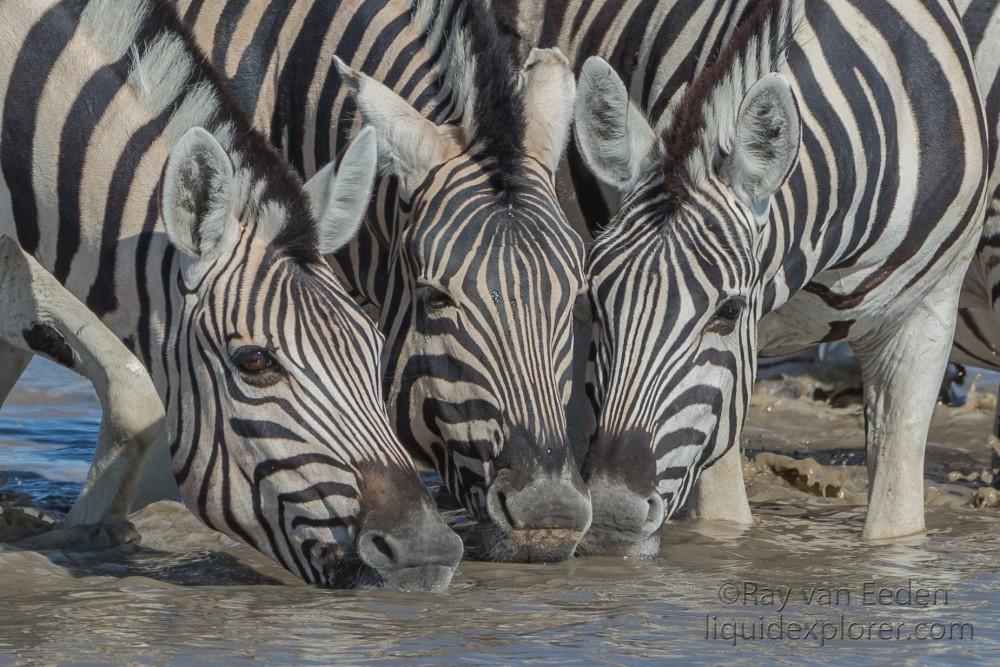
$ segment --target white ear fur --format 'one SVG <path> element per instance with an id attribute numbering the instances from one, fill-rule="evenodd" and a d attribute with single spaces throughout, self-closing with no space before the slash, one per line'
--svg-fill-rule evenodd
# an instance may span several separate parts
<path id="1" fill-rule="evenodd" d="M 234 172 L 231 159 L 213 135 L 200 126 L 187 131 L 174 146 L 170 153 L 164 174 L 161 197 L 161 210 L 168 237 L 179 250 L 195 259 L 212 258 L 222 238 L 229 220 L 229 205 L 233 186 Z"/>
<path id="2" fill-rule="evenodd" d="M 372 126 L 377 134 L 380 169 L 401 178 L 404 189 L 410 192 L 421 184 L 430 170 L 460 152 L 461 148 L 454 139 L 455 129 L 444 127 L 439 127 L 424 117 L 406 101 L 386 86 L 362 73 L 352 69 L 336 56 L 335 63 L 344 82 L 355 98 L 364 124 Z"/>
<path id="3" fill-rule="evenodd" d="M 525 82 L 524 89 L 525 112 L 527 121 L 526 134 L 526 147 L 528 154 L 540 161 L 550 169 L 556 171 L 569 138 L 573 120 L 576 86 L 574 76 L 567 59 L 558 48 L 542 49 L 534 48 L 531 52 L 524 67 Z"/>
<path id="4" fill-rule="evenodd" d="M 610 65 L 600 57 L 591 57 L 584 63 L 576 96 L 575 113 L 575 133 L 582 156 L 592 171 L 604 182 L 623 191 L 633 185 L 653 156 L 657 142 L 656 134 L 641 112 L 630 100 L 625 84 Z"/>
<path id="5" fill-rule="evenodd" d="M 347 149 L 334 174 L 334 162 L 329 163 L 305 184 L 305 190 L 309 194 L 313 212 L 318 224 L 319 250 L 322 255 L 332 254 L 348 244 L 357 233 L 364 219 L 370 199 L 377 171 L 377 143 L 375 130 L 369 126 L 363 128 Z"/>
<path id="6" fill-rule="evenodd" d="M 737 115 L 734 145 L 723 166 L 723 171 L 733 188 L 746 199 L 747 203 L 759 210 L 765 211 L 770 198 L 782 185 L 797 161 L 801 135 L 801 120 L 796 100 L 788 81 L 779 74 L 769 73 L 755 83 L 745 95 Z"/>

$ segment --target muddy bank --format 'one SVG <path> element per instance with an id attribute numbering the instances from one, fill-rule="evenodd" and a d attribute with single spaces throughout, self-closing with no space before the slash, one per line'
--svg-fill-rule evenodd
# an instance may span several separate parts
<path id="1" fill-rule="evenodd" d="M 867 501 L 863 412 L 853 376 L 847 373 L 817 377 L 787 373 L 758 382 L 742 438 L 744 474 L 751 502 L 776 502 L 811 505 L 864 505 Z M 997 507 L 1000 497 L 991 484 L 999 472 L 992 467 L 996 441 L 990 433 L 996 402 L 996 385 L 973 374 L 967 381 L 961 407 L 936 406 L 926 450 L 925 471 L 925 504 L 958 507 Z"/>

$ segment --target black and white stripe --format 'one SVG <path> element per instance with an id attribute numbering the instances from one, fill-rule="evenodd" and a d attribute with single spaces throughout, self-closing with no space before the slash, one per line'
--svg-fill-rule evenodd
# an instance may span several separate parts
<path id="1" fill-rule="evenodd" d="M 825 341 L 850 340 L 864 367 L 871 487 L 865 537 L 885 537 L 922 531 L 922 465 L 927 426 L 950 345 L 961 281 L 979 238 L 987 168 L 985 122 L 971 58 L 957 14 L 948 2 L 896 0 L 855 4 L 839 0 L 755 2 L 740 25 L 692 31 L 706 44 L 723 34 L 727 46 L 687 87 L 650 85 L 647 72 L 669 81 L 670 66 L 652 66 L 670 50 L 640 51 L 622 82 L 605 63 L 587 62 L 580 83 L 576 133 L 583 153 L 599 175 L 622 191 L 622 207 L 596 241 L 588 264 L 596 316 L 593 399 L 599 414 L 598 431 L 584 467 L 595 500 L 594 549 L 652 550 L 657 526 L 683 503 L 698 475 L 737 443 L 752 384 L 757 349 L 777 354 Z M 745 494 L 737 478 L 704 474 L 696 505 L 702 516 L 731 519 L 737 510 L 715 501 Z M 791 141 L 797 146 L 802 125 L 799 162 L 771 197 L 769 188 Z M 609 3 L 576 3 L 587 11 L 570 21 L 581 35 Z M 608 138 L 616 121 L 632 143 L 616 147 Z M 650 127 L 638 109 L 626 120 L 628 96 L 650 113 Z M 707 17 L 739 16 L 719 2 Z M 636 24 L 650 35 L 657 23 Z M 784 79 L 794 102 L 784 100 Z M 691 63 L 692 46 L 679 61 Z"/>
<path id="2" fill-rule="evenodd" d="M 381 334 L 339 284 L 320 252 L 342 246 L 361 220 L 375 169 L 374 133 L 368 130 L 344 160 L 336 184 L 329 169 L 305 185 L 250 125 L 169 4 L 158 0 L 10 0 L 0 4 L 0 29 L 6 49 L 0 59 L 0 165 L 11 208 L 0 212 L 1 233 L 10 235 L 123 339 L 152 375 L 167 410 L 167 435 L 174 473 L 188 506 L 210 525 L 270 555 L 307 581 L 325 585 L 350 585 L 360 571 L 399 587 L 446 587 L 461 552 L 457 537 L 443 525 L 409 458 L 391 432 L 380 390 Z"/>
<path id="3" fill-rule="evenodd" d="M 975 59 L 976 68 L 985 105 L 989 134 L 989 163 L 990 167 L 989 198 L 986 208 L 984 232 L 975 261 L 970 269 L 963 298 L 964 307 L 959 310 L 952 360 L 958 363 L 981 367 L 1000 369 L 1000 317 L 996 314 L 1000 295 L 1000 274 L 997 270 L 1000 250 L 1000 114 L 1000 3 L 995 0 L 963 0 L 956 3 Z M 993 434 L 1000 438 L 1000 418 L 994 420 Z"/>
<path id="4" fill-rule="evenodd" d="M 484 528 L 486 557 L 508 560 L 554 560 L 569 557 L 590 521 L 590 505 L 570 449 L 565 408 L 570 395 L 574 304 L 583 290 L 583 245 L 558 206 L 553 174 L 568 136 L 574 89 L 573 76 L 561 55 L 550 51 L 531 52 L 523 70 L 479 0 L 284 0 L 257 4 L 233 0 L 184 0 L 179 7 L 204 48 L 229 77 L 235 93 L 295 167 L 308 176 L 338 153 L 362 122 L 378 129 L 383 173 L 369 218 L 358 239 L 334 259 L 364 302 L 376 312 L 386 339 L 386 390 L 390 415 L 398 434 L 419 462 L 433 467 Z"/>
<path id="5" fill-rule="evenodd" d="M 967 279 L 965 295 L 968 306 L 960 311 L 953 357 L 956 362 L 985 367 L 1000 368 L 1000 321 L 994 314 L 1000 294 L 1000 276 L 996 267 L 1000 245 L 1000 149 L 997 144 L 1000 140 L 1000 3 L 995 0 L 964 0 L 957 3 L 974 58 L 985 105 L 989 134 L 990 194 L 986 209 L 984 234 L 977 255 L 977 259 Z"/>
<path id="6" fill-rule="evenodd" d="M 491 7 L 522 55 L 534 47 L 562 49 L 578 73 L 589 56 L 601 56 L 625 80 L 631 99 L 644 109 L 646 114 L 663 125 L 690 83 L 720 53 L 753 0 L 599 0 L 592 2 L 581 0 L 490 0 Z M 588 239 L 608 223 L 620 204 L 617 191 L 603 186 L 586 165 L 572 141 L 559 177 L 561 202 L 572 223 Z"/>

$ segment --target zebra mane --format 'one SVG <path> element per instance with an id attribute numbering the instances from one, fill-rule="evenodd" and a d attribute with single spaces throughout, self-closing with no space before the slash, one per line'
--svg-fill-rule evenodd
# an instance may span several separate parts
<path id="1" fill-rule="evenodd" d="M 468 131 L 470 142 L 479 145 L 481 156 L 494 160 L 493 185 L 498 192 L 508 193 L 516 188 L 521 172 L 520 161 L 525 153 L 526 120 L 523 96 L 518 79 L 521 65 L 516 59 L 516 44 L 503 34 L 495 16 L 488 11 L 482 0 L 414 0 L 414 23 L 427 33 L 427 48 L 433 53 L 440 53 L 440 76 L 460 107 L 462 126 Z"/>
<path id="2" fill-rule="evenodd" d="M 124 4 L 121 0 L 90 0 L 81 18 L 97 47 L 121 64 L 126 84 L 151 117 L 165 119 L 161 135 L 171 146 L 191 127 L 201 126 L 212 132 L 226 150 L 237 159 L 237 210 L 254 205 L 269 214 L 264 217 L 276 226 L 273 248 L 301 262 L 319 261 L 317 234 L 313 217 L 299 177 L 251 124 L 219 73 L 197 46 L 189 29 L 181 20 L 172 0 L 143 0 Z M 131 5 L 123 12 L 123 4 Z"/>
<path id="3" fill-rule="evenodd" d="M 719 147 L 725 154 L 731 150 L 739 107 L 747 91 L 765 74 L 775 71 L 786 61 L 787 51 L 804 19 L 804 0 L 762 0 L 744 19 L 716 60 L 693 81 L 677 105 L 674 114 L 661 136 L 665 155 L 661 163 L 662 177 L 670 200 L 677 202 L 689 186 L 701 183 L 710 172 Z"/>

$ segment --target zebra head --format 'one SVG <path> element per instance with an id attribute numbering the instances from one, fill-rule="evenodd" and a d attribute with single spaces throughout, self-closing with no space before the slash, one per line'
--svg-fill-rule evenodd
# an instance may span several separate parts
<path id="1" fill-rule="evenodd" d="M 623 194 L 621 209 L 593 246 L 588 266 L 595 325 L 587 389 L 597 415 L 597 430 L 582 469 L 594 501 L 594 525 L 582 549 L 650 555 L 658 550 L 660 525 L 683 503 L 698 474 L 733 446 L 745 414 L 755 371 L 757 329 L 762 293 L 761 259 L 767 248 L 769 203 L 797 161 L 800 133 L 799 111 L 789 83 L 777 73 L 760 74 L 749 67 L 737 72 L 710 70 L 690 87 L 662 138 L 630 102 L 624 83 L 605 61 L 593 57 L 582 68 L 575 127 L 582 155 L 597 176 Z"/>
<path id="2" fill-rule="evenodd" d="M 169 240 L 179 252 L 178 296 L 172 305 L 181 323 L 165 354 L 171 381 L 167 401 L 170 444 L 175 476 L 188 506 L 211 526 L 267 554 L 311 584 L 341 587 L 363 582 L 403 589 L 446 588 L 461 556 L 462 542 L 441 520 L 409 457 L 391 432 L 380 391 L 381 334 L 339 284 L 321 255 L 342 246 L 358 231 L 376 172 L 375 132 L 364 130 L 345 156 L 335 179 L 331 165 L 302 187 L 260 140 L 257 146 L 225 124 L 212 133 L 197 127 L 185 133 L 172 149 L 162 180 L 161 211 Z"/>
<path id="3" fill-rule="evenodd" d="M 549 50 L 533 52 L 520 83 L 509 69 L 484 67 L 482 55 L 469 55 L 467 78 L 480 80 L 459 122 L 443 125 L 432 123 L 386 86 L 341 64 L 341 74 L 353 93 L 363 120 L 377 129 L 382 167 L 398 185 L 402 211 L 388 269 L 392 302 L 383 304 L 382 328 L 387 334 L 389 411 L 399 435 L 419 459 L 439 472 L 450 490 L 477 519 L 484 557 L 497 560 L 548 561 L 569 558 L 590 523 L 590 501 L 570 448 L 565 410 L 571 388 L 574 304 L 584 289 L 582 241 L 570 226 L 558 203 L 553 176 L 569 136 L 575 82 L 564 55 Z"/>

